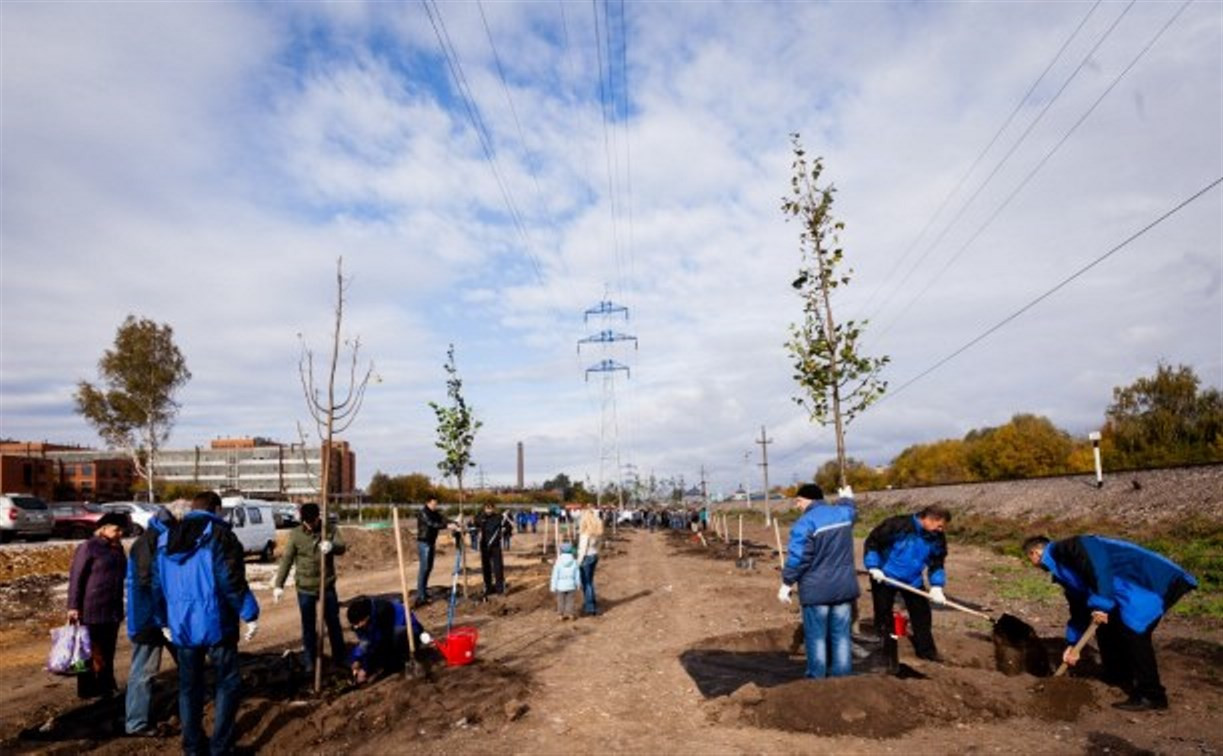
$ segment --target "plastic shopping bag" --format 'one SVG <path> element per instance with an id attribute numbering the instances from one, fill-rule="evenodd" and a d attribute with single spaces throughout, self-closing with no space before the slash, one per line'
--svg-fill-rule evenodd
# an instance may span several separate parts
<path id="1" fill-rule="evenodd" d="M 47 666 L 48 671 L 62 675 L 77 675 L 85 672 L 90 668 L 91 644 L 87 627 L 79 624 L 67 624 L 51 630 L 52 644 Z"/>

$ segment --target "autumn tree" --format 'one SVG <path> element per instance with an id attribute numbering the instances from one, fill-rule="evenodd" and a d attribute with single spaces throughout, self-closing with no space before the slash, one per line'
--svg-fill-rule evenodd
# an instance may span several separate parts
<path id="1" fill-rule="evenodd" d="M 935 485 L 968 481 L 973 477 L 967 461 L 964 442 L 958 439 L 946 439 L 929 443 L 912 445 L 904 450 L 892 461 L 888 473 L 892 485 L 900 487 Z"/>
<path id="2" fill-rule="evenodd" d="M 859 460 L 849 457 L 846 461 L 844 473 L 845 483 L 852 487 L 855 491 L 866 491 L 883 489 L 886 485 L 886 476 L 878 471 L 873 467 Z M 827 462 L 819 468 L 814 478 L 831 500 L 832 495 L 840 484 L 841 470 L 836 459 Z"/>
<path id="3" fill-rule="evenodd" d="M 803 321 L 790 325 L 790 338 L 785 344 L 793 360 L 794 378 L 803 393 L 793 400 L 805 409 L 814 422 L 834 428 L 839 486 L 846 484 L 847 462 L 845 446 L 845 428 L 855 417 L 883 395 L 887 384 L 879 378 L 879 372 L 889 361 L 889 357 L 871 358 L 861 353 L 859 343 L 866 321 L 847 320 L 838 323 L 834 315 L 834 295 L 837 289 L 849 284 L 853 269 L 840 270 L 844 255 L 837 236 L 845 226 L 831 215 L 835 189 L 831 184 L 820 186 L 823 158 L 808 159 L 797 134 L 791 136 L 793 154 L 791 192 L 781 203 L 787 220 L 796 219 L 801 226 L 800 239 L 801 260 L 798 274 L 792 285 L 803 300 Z"/>
<path id="4" fill-rule="evenodd" d="M 154 500 L 155 459 L 158 448 L 167 440 L 180 405 L 175 401 L 175 394 L 191 377 L 185 359 L 174 342 L 172 327 L 130 314 L 117 331 L 113 348 L 106 350 L 98 363 L 99 385 L 80 380 L 74 396 L 76 411 L 90 423 L 109 447 L 124 449 L 132 459 L 137 474 L 147 482 L 149 502 Z"/>
<path id="5" fill-rule="evenodd" d="M 463 512 L 463 479 L 467 470 L 475 466 L 471 453 L 476 433 L 483 424 L 476 420 L 462 393 L 462 381 L 458 374 L 454 357 L 454 345 L 450 344 L 447 351 L 447 360 L 444 367 L 448 377 L 446 383 L 449 402 L 446 406 L 435 402 L 428 402 L 437 418 L 437 440 L 434 445 L 444 453 L 437 466 L 444 476 L 455 478 L 459 491 L 460 516 Z"/>
<path id="6" fill-rule="evenodd" d="M 1106 422 L 1102 430 L 1106 459 L 1113 467 L 1135 467 L 1223 461 L 1223 395 L 1216 387 L 1199 390 L 1200 380 L 1191 367 L 1183 365 L 1173 367 L 1160 361 L 1153 376 L 1140 378 L 1129 386 L 1113 388 L 1113 402 L 1106 411 Z"/>
<path id="7" fill-rule="evenodd" d="M 1014 479 L 1059 474 L 1069 472 L 1073 443 L 1067 432 L 1058 428 L 1047 418 L 1030 414 L 1016 414 L 1006 425 L 971 431 L 965 438 L 967 462 L 975 477 L 986 480 Z"/>

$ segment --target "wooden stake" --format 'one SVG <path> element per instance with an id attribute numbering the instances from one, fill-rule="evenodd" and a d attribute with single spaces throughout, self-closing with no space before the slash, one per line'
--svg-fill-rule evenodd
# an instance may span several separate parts
<path id="1" fill-rule="evenodd" d="M 416 650 L 415 637 L 413 631 L 411 619 L 411 605 L 409 597 L 405 563 L 403 551 L 398 512 L 398 507 L 392 506 L 392 515 L 401 585 L 401 591 L 405 614 L 410 654 L 409 661 L 409 668 L 414 664 Z M 418 565 L 418 569 L 423 569 L 423 565 Z"/>
<path id="2" fill-rule="evenodd" d="M 779 561 L 781 569 L 784 571 L 785 555 L 782 545 L 778 521 L 775 517 L 772 522 L 774 528 L 777 547 L 779 555 Z"/>
<path id="3" fill-rule="evenodd" d="M 555 534 L 555 545 L 556 553 L 558 560 L 561 553 L 560 546 L 560 534 L 559 519 L 554 520 Z"/>
<path id="4" fill-rule="evenodd" d="M 541 545 L 541 556 L 546 558 L 550 529 L 546 521 L 545 520 L 543 530 L 543 537 Z"/>
<path id="5" fill-rule="evenodd" d="M 738 556 L 740 560 L 743 558 L 743 518 L 742 514 L 738 514 Z"/>

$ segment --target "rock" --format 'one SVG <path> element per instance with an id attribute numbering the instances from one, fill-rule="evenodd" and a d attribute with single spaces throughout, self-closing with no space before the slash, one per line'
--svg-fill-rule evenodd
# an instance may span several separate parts
<path id="1" fill-rule="evenodd" d="M 526 702 L 516 699 L 507 702 L 504 706 L 504 711 L 508 720 L 512 722 L 521 719 L 530 710 L 530 706 Z"/>
<path id="2" fill-rule="evenodd" d="M 843 721 L 850 723 L 862 721 L 867 718 L 867 714 L 863 709 L 856 707 L 849 707 L 840 711 L 840 716 Z"/>
<path id="3" fill-rule="evenodd" d="M 756 705 L 760 703 L 764 700 L 764 694 L 760 687 L 754 683 L 749 682 L 733 692 L 729 697 L 729 699 L 741 705 L 748 706 Z"/>

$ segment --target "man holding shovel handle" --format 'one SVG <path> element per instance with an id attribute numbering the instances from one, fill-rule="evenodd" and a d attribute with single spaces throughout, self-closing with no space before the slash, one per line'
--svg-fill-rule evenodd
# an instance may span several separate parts
<path id="1" fill-rule="evenodd" d="M 1152 640 L 1153 633 L 1164 613 L 1182 596 L 1199 585 L 1194 577 L 1169 559 L 1124 540 L 1084 534 L 1054 542 L 1044 536 L 1034 536 L 1024 541 L 1021 549 L 1032 564 L 1050 573 L 1052 581 L 1063 588 L 1071 611 L 1066 631 L 1067 648 L 1063 655 L 1064 665 L 1076 665 L 1083 644 L 1095 630 L 1106 682 L 1121 686 L 1130 697 L 1113 705 L 1128 712 L 1167 709 L 1167 694 L 1160 681 Z"/>

